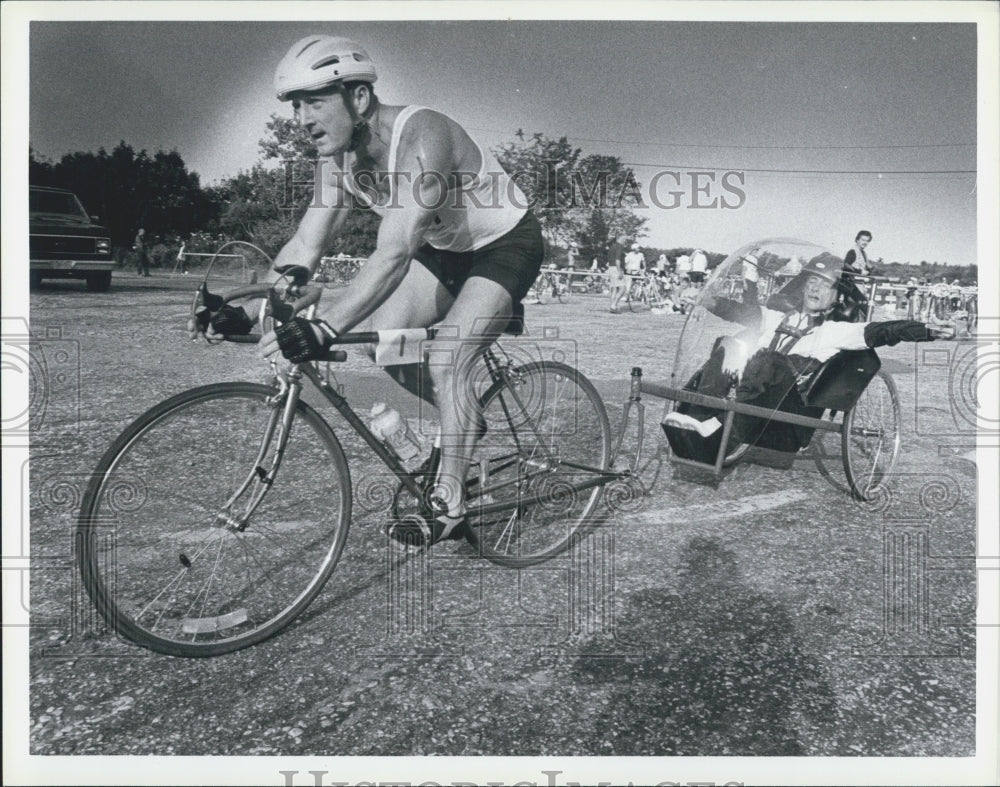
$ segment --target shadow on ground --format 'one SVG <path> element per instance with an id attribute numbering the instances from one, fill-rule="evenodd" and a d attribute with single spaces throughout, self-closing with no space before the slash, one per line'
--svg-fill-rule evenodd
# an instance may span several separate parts
<path id="1" fill-rule="evenodd" d="M 804 653 L 787 610 L 770 596 L 754 591 L 742 580 L 735 556 L 714 538 L 693 537 L 683 548 L 679 569 L 679 592 L 651 588 L 631 595 L 619 620 L 617 639 L 643 645 L 647 657 L 640 662 L 580 659 L 574 667 L 580 677 L 611 688 L 612 699 L 597 721 L 597 736 L 614 739 L 616 754 L 736 755 L 793 756 L 804 754 L 796 729 L 801 724 L 818 724 L 833 708 L 833 694 L 814 659 Z"/>

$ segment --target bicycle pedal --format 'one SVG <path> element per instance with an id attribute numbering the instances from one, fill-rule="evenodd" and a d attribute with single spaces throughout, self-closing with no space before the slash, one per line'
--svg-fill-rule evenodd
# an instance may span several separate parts
<path id="1" fill-rule="evenodd" d="M 404 552 L 411 553 L 419 550 L 429 545 L 432 539 L 432 532 L 428 523 L 423 517 L 415 514 L 405 515 L 402 519 L 390 523 L 386 530 L 386 534 L 394 547 Z"/>

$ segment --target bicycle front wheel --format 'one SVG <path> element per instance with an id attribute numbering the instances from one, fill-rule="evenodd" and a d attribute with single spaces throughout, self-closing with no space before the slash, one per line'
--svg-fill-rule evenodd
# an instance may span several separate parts
<path id="1" fill-rule="evenodd" d="M 645 300 L 645 294 L 643 286 L 638 280 L 634 280 L 630 286 L 626 299 L 630 311 L 637 312 L 641 310 Z"/>
<path id="2" fill-rule="evenodd" d="M 871 500 L 887 483 L 894 469 L 900 451 L 902 418 L 899 398 L 894 380 L 884 370 L 879 370 L 851 409 L 845 413 L 842 428 L 842 456 L 845 472 L 854 497 L 863 500 Z"/>
<path id="3" fill-rule="evenodd" d="M 554 287 L 548 276 L 544 276 L 536 281 L 535 287 L 538 303 L 544 305 L 549 303 L 553 299 Z"/>
<path id="4" fill-rule="evenodd" d="M 606 410 L 596 389 L 580 372 L 562 363 L 535 362 L 503 371 L 504 378 L 491 386 L 481 398 L 486 432 L 476 447 L 468 484 L 468 539 L 483 557 L 504 566 L 523 567 L 543 562 L 565 551 L 593 525 L 593 516 L 605 479 L 601 474 L 610 462 L 611 432 Z"/>
<path id="5" fill-rule="evenodd" d="M 270 402 L 277 389 L 249 383 L 226 383 L 194 388 L 156 405 L 127 428 L 101 459 L 84 496 L 77 533 L 77 559 L 85 588 L 109 626 L 136 644 L 173 656 L 215 656 L 261 642 L 284 628 L 313 600 L 331 574 L 343 548 L 350 522 L 351 484 L 344 452 L 331 429 L 313 408 L 299 401 L 284 445 L 281 426 L 283 403 Z"/>

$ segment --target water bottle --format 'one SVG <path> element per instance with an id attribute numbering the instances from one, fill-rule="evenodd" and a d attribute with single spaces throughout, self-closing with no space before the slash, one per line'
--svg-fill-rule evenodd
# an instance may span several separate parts
<path id="1" fill-rule="evenodd" d="M 408 422 L 394 409 L 388 408 L 386 404 L 380 402 L 373 406 L 371 412 L 371 431 L 384 442 L 389 449 L 404 464 L 410 462 L 419 456 L 421 449 L 420 443 L 410 428 Z"/>

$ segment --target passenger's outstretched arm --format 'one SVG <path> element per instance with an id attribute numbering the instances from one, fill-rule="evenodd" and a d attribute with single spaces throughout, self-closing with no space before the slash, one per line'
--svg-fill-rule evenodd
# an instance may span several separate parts
<path id="1" fill-rule="evenodd" d="M 896 320 L 894 321 L 874 322 L 866 324 L 864 328 L 864 339 L 867 347 L 891 346 L 897 344 L 901 341 L 914 342 L 931 341 L 940 338 L 949 338 L 954 334 L 950 326 L 939 326 L 929 325 L 922 322 L 907 320 Z"/>

